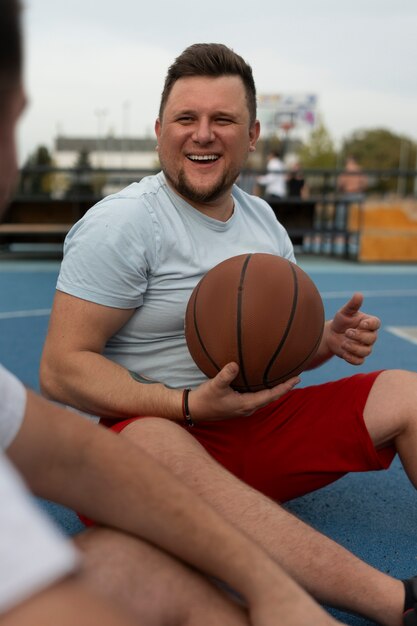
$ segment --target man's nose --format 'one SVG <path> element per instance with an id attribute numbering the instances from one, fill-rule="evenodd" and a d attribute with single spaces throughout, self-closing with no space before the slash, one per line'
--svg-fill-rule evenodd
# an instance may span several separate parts
<path id="1" fill-rule="evenodd" d="M 212 142 L 214 138 L 214 134 L 210 120 L 206 119 L 198 120 L 195 130 L 193 134 L 193 141 L 202 144 L 206 144 Z"/>

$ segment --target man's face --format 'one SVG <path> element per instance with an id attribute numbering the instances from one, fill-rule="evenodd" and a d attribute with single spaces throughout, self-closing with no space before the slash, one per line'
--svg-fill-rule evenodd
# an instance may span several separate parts
<path id="1" fill-rule="evenodd" d="M 16 141 L 16 128 L 18 120 L 25 106 L 26 99 L 22 85 L 1 94 L 2 102 L 0 112 L 0 219 L 1 219 L 16 183 L 18 170 L 17 162 Z"/>
<path id="2" fill-rule="evenodd" d="M 254 121 L 251 125 L 243 82 L 238 76 L 204 77 L 184 77 L 174 83 L 166 104 L 162 120 L 157 120 L 155 128 L 158 141 L 159 156 L 162 168 L 170 184 L 178 193 L 199 210 L 210 212 L 210 207 L 220 206 L 230 195 L 231 188 L 246 161 L 249 151 L 254 150 L 259 134 L 259 123 Z"/>

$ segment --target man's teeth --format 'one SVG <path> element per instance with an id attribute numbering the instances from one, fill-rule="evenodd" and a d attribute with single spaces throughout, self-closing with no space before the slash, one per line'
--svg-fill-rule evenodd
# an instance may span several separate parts
<path id="1" fill-rule="evenodd" d="M 188 157 L 190 160 L 197 161 L 214 161 L 218 159 L 219 157 L 216 155 L 188 155 Z"/>

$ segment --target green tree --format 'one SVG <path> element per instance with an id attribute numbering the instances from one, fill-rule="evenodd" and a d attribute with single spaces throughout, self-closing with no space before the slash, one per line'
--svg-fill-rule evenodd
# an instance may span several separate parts
<path id="1" fill-rule="evenodd" d="M 301 166 L 305 169 L 334 169 L 337 165 L 337 152 L 335 148 L 334 142 L 329 131 L 325 125 L 322 119 L 319 118 L 318 123 L 311 133 L 309 139 L 300 149 L 298 155 Z M 316 176 L 308 174 L 308 187 L 312 193 L 319 193 L 333 190 L 335 183 L 335 176 L 323 176 L 321 173 Z"/>
<path id="2" fill-rule="evenodd" d="M 341 154 L 343 158 L 351 154 L 365 170 L 376 170 L 381 169 L 390 170 L 414 170 L 416 161 L 416 145 L 411 139 L 403 135 L 396 134 L 389 130 L 383 128 L 356 130 L 345 139 L 342 146 Z M 369 190 L 382 192 L 397 191 L 400 185 L 403 192 L 412 192 L 415 178 L 411 177 L 398 182 L 398 176 L 371 176 Z"/>
<path id="3" fill-rule="evenodd" d="M 50 168 L 53 164 L 52 156 L 46 146 L 40 144 L 29 156 L 23 168 L 20 187 L 21 191 L 27 194 L 40 195 L 49 195 L 52 184 L 52 177 L 51 173 L 45 172 L 45 168 Z"/>
<path id="4" fill-rule="evenodd" d="M 71 176 L 71 181 L 67 193 L 67 197 L 80 196 L 94 196 L 95 192 L 93 181 L 93 173 L 92 166 L 90 162 L 89 154 L 87 150 L 83 149 L 78 153 L 74 166 L 74 170 Z"/>
<path id="5" fill-rule="evenodd" d="M 330 133 L 322 120 L 319 118 L 319 122 L 310 135 L 309 139 L 301 148 L 299 154 L 300 162 L 304 168 L 319 168 L 323 169 L 336 167 L 337 161 L 337 153 Z"/>

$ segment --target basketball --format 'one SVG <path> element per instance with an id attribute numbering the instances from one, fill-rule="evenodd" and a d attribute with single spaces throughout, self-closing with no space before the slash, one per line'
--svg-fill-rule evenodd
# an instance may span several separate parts
<path id="1" fill-rule="evenodd" d="M 239 374 L 232 384 L 233 388 L 240 392 L 256 391 L 275 386 L 298 374 L 306 368 L 318 349 L 324 328 L 324 308 L 319 292 L 310 277 L 300 267 L 288 260 L 271 254 L 249 253 L 227 259 L 207 272 L 193 290 L 187 306 L 185 318 L 185 335 L 190 354 L 199 368 L 207 377 L 212 378 L 229 362 L 235 362 L 240 366 Z"/>

